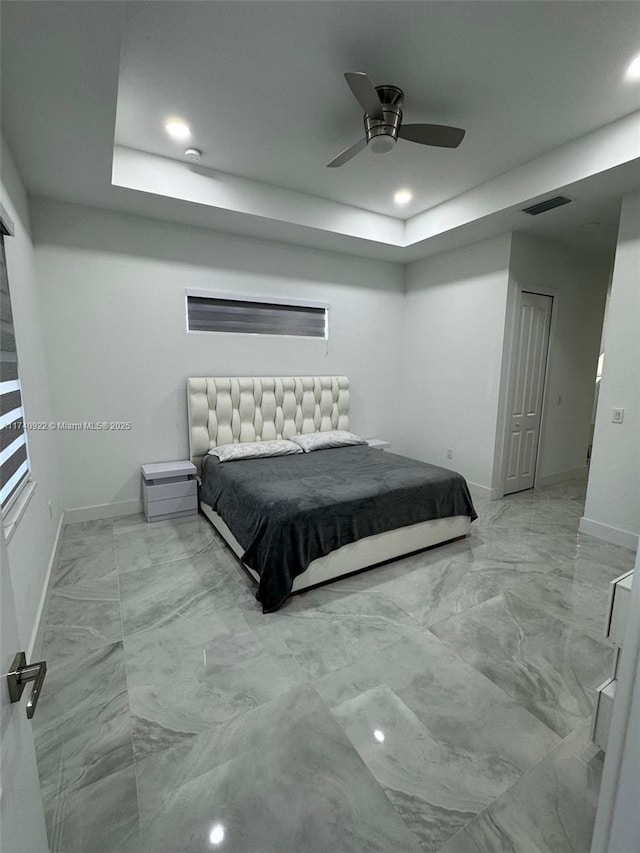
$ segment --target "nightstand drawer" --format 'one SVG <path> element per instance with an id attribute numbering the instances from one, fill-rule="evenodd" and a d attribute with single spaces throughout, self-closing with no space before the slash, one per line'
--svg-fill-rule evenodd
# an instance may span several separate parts
<path id="1" fill-rule="evenodd" d="M 593 717 L 591 737 L 592 741 L 601 749 L 606 750 L 611 722 L 617 681 L 614 679 L 609 679 L 597 688 L 596 697 L 596 703 Z"/>
<path id="2" fill-rule="evenodd" d="M 192 513 L 197 511 L 197 494 L 192 495 L 145 502 L 145 512 L 149 520 L 158 520 L 158 518 L 179 513 Z"/>
<path id="3" fill-rule="evenodd" d="M 148 502 L 160 500 L 165 500 L 171 498 L 188 496 L 197 494 L 197 484 L 195 480 L 183 480 L 177 482 L 165 483 L 160 483 L 152 485 L 145 483 L 143 487 Z"/>
<path id="4" fill-rule="evenodd" d="M 634 572 L 633 570 L 610 582 L 610 588 L 605 636 L 615 645 L 621 646 L 623 642 L 631 596 L 631 590 Z"/>

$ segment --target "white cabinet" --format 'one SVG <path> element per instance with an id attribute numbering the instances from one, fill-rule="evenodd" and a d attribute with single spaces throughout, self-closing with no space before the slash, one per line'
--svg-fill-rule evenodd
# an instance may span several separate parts
<path id="1" fill-rule="evenodd" d="M 626 628 L 634 572 L 632 570 L 611 581 L 605 626 L 605 636 L 615 648 L 611 677 L 597 688 L 595 706 L 593 715 L 591 735 L 593 742 L 601 749 L 606 749 L 615 696 L 617 671 L 620 654 Z"/>
<path id="2" fill-rule="evenodd" d="M 142 466 L 142 480 L 144 511 L 148 522 L 189 515 L 196 514 L 198 509 L 196 467 L 189 461 L 153 463 Z"/>
<path id="3" fill-rule="evenodd" d="M 612 715 L 615 696 L 616 683 L 616 679 L 608 679 L 596 690 L 596 703 L 593 718 L 591 737 L 596 746 L 603 750 L 606 750 Z"/>
<path id="4" fill-rule="evenodd" d="M 621 646 L 624 638 L 631 594 L 631 589 L 634 571 L 632 570 L 610 582 L 610 586 L 607 613 L 606 636 L 615 646 Z"/>

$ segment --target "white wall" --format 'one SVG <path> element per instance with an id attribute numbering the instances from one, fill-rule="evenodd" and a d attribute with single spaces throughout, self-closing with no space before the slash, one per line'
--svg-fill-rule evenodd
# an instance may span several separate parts
<path id="1" fill-rule="evenodd" d="M 596 369 L 608 279 L 608 267 L 554 241 L 516 232 L 421 261 L 408 266 L 405 329 L 403 347 L 403 396 L 406 437 L 401 448 L 406 454 L 459 470 L 472 483 L 498 492 L 500 488 L 512 333 L 519 288 L 554 295 L 547 387 L 538 474 L 541 483 L 584 469 L 590 437 Z M 453 448 L 453 459 L 447 459 L 447 448 Z"/>
<path id="2" fill-rule="evenodd" d="M 402 372 L 404 439 L 400 447 L 407 455 L 460 471 L 470 483 L 487 488 L 491 485 L 501 370 L 511 236 L 505 235 L 417 262 L 408 266 L 402 358 Z M 453 459 L 447 459 L 447 448 L 453 449 Z"/>
<path id="3" fill-rule="evenodd" d="M 37 293 L 34 259 L 26 195 L 10 152 L 3 139 L 1 153 L 1 202 L 14 223 L 15 235 L 4 239 L 25 414 L 28 421 L 48 421 L 52 418 L 47 361 L 44 353 L 41 309 Z M 20 635 L 24 649 L 32 648 L 63 504 L 60 499 L 55 434 L 45 431 L 30 431 L 27 437 L 33 477 L 37 484 L 34 493 L 8 544 L 8 551 Z M 53 518 L 49 514 L 48 501 L 53 504 Z"/>
<path id="4" fill-rule="evenodd" d="M 515 231 L 512 237 L 510 268 L 510 308 L 506 323 L 505 347 L 510 350 L 518 291 L 523 290 L 552 295 L 554 299 L 553 305 L 545 395 L 536 483 L 540 485 L 564 476 L 586 472 L 586 458 L 590 441 L 596 372 L 609 276 L 608 263 L 601 262 L 554 241 Z M 500 467 L 502 443 L 498 440 L 496 451 L 496 487 L 501 483 Z M 499 439 L 506 423 L 506 414 L 501 414 Z M 505 383 L 509 371 L 506 364 Z"/>
<path id="5" fill-rule="evenodd" d="M 352 382 L 352 428 L 359 433 L 399 440 L 400 368 L 404 275 L 402 266 L 218 234 L 44 200 L 32 201 L 37 266 L 51 374 L 55 419 L 63 421 L 130 420 L 131 432 L 68 432 L 59 434 L 66 509 L 118 504 L 111 512 L 135 510 L 140 496 L 140 464 L 188 457 L 185 379 L 197 375 L 347 374 Z M 325 341 L 259 336 L 185 334 L 185 291 L 187 287 L 278 297 L 308 298 L 330 302 L 330 341 Z"/>
<path id="6" fill-rule="evenodd" d="M 623 200 L 605 335 L 604 373 L 601 382 L 590 473 L 584 517 L 581 521 L 580 530 L 631 547 L 636 547 L 640 530 L 640 217 L 640 193 L 634 193 Z M 613 407 L 625 409 L 623 425 L 610 423 Z"/>

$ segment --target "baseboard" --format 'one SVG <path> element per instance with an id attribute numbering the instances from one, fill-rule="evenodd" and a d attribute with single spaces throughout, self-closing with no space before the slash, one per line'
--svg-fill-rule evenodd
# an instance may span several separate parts
<path id="1" fill-rule="evenodd" d="M 62 539 L 62 533 L 65 521 L 65 514 L 61 513 L 59 522 L 50 558 L 34 625 L 27 652 L 27 660 L 32 661 L 35 659 L 40 659 L 48 602 L 52 585 L 53 575 L 53 570 L 57 562 L 59 552 Z"/>
<path id="2" fill-rule="evenodd" d="M 472 496 L 492 498 L 493 494 L 493 490 L 489 487 L 467 481 L 468 486 Z"/>
<path id="3" fill-rule="evenodd" d="M 135 500 L 121 501 L 108 504 L 77 508 L 66 510 L 64 516 L 65 523 L 70 523 L 110 518 L 141 513 L 143 510 L 143 503 L 141 499 Z"/>
<path id="4" fill-rule="evenodd" d="M 579 523 L 579 532 L 597 538 L 615 545 L 619 545 L 634 551 L 638 549 L 639 541 L 639 536 L 637 534 L 595 521 L 582 516 Z"/>
<path id="5" fill-rule="evenodd" d="M 588 475 L 588 470 L 587 466 L 582 466 L 578 468 L 562 471 L 547 475 L 538 477 L 536 481 L 536 487 L 543 487 L 569 481 L 573 481 L 586 479 Z"/>

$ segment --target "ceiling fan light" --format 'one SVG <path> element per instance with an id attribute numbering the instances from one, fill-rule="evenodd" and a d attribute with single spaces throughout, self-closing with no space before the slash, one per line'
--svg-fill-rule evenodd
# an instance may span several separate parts
<path id="1" fill-rule="evenodd" d="M 396 140 L 392 135 L 378 135 L 371 138 L 371 139 L 368 145 L 369 149 L 374 153 L 386 153 L 392 150 L 395 146 Z"/>

